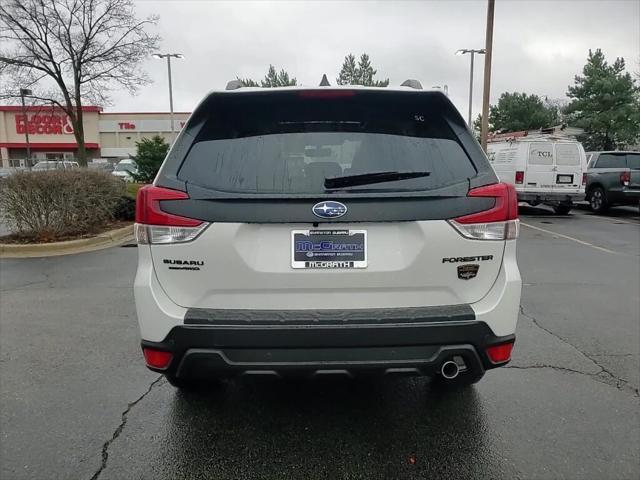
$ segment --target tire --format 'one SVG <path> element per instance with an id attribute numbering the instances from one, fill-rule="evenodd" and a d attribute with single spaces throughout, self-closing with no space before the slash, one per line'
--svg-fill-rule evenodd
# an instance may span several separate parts
<path id="1" fill-rule="evenodd" d="M 588 198 L 591 210 L 596 213 L 603 213 L 609 208 L 609 204 L 604 190 L 602 187 L 596 186 L 589 191 Z"/>
<path id="2" fill-rule="evenodd" d="M 553 207 L 556 214 L 561 215 L 568 215 L 572 208 L 572 205 L 564 204 L 560 204 Z"/>

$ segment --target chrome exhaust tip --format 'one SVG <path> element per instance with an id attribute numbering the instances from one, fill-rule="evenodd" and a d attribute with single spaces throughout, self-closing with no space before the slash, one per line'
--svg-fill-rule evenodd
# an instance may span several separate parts
<path id="1" fill-rule="evenodd" d="M 441 367 L 441 371 L 440 372 L 443 377 L 448 380 L 452 380 L 456 378 L 460 373 L 460 369 L 457 363 L 454 360 L 450 360 L 443 363 Z"/>

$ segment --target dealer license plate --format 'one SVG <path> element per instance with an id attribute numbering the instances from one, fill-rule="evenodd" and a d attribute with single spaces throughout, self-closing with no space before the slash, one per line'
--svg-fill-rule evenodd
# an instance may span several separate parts
<path id="1" fill-rule="evenodd" d="M 293 230 L 291 235 L 292 243 L 292 269 L 344 269 L 367 268 L 367 230 Z"/>

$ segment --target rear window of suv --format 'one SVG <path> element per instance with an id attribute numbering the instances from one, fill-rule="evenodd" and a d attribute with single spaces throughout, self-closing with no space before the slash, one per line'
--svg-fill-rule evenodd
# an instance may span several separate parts
<path id="1" fill-rule="evenodd" d="M 616 153 L 604 153 L 599 156 L 595 166 L 595 168 L 626 168 L 626 155 L 623 153 L 620 154 Z"/>
<path id="2" fill-rule="evenodd" d="M 394 93 L 373 94 L 341 90 L 324 92 L 312 90 L 253 94 L 243 93 L 214 96 L 207 108 L 205 120 L 181 166 L 177 176 L 181 180 L 218 191 L 257 194 L 326 194 L 324 179 L 389 171 L 410 172 L 429 172 L 429 176 L 364 185 L 343 187 L 344 191 L 362 192 L 421 191 L 439 188 L 461 182 L 476 175 L 476 169 L 446 119 L 443 110 L 452 107 L 431 95 Z"/>
<path id="3" fill-rule="evenodd" d="M 628 168 L 636 170 L 640 170 L 640 153 L 630 153 L 628 154 L 627 155 L 627 164 Z"/>

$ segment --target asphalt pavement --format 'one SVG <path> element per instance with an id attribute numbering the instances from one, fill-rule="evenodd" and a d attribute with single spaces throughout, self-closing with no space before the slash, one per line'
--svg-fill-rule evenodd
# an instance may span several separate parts
<path id="1" fill-rule="evenodd" d="M 136 264 L 136 247 L 121 247 L 74 256 L 0 261 L 0 479 L 65 479 L 346 478 L 527 478 L 637 479 L 640 475 L 640 219 L 637 209 L 615 208 L 605 217 L 579 210 L 561 218 L 544 209 L 523 208 L 518 254 L 524 285 L 514 358 L 509 367 L 490 371 L 479 384 L 463 392 L 443 392 L 432 388 L 428 379 L 418 378 L 349 381 L 337 380 L 285 382 L 248 380 L 232 382 L 205 394 L 181 394 L 142 364 L 131 286 Z"/>

